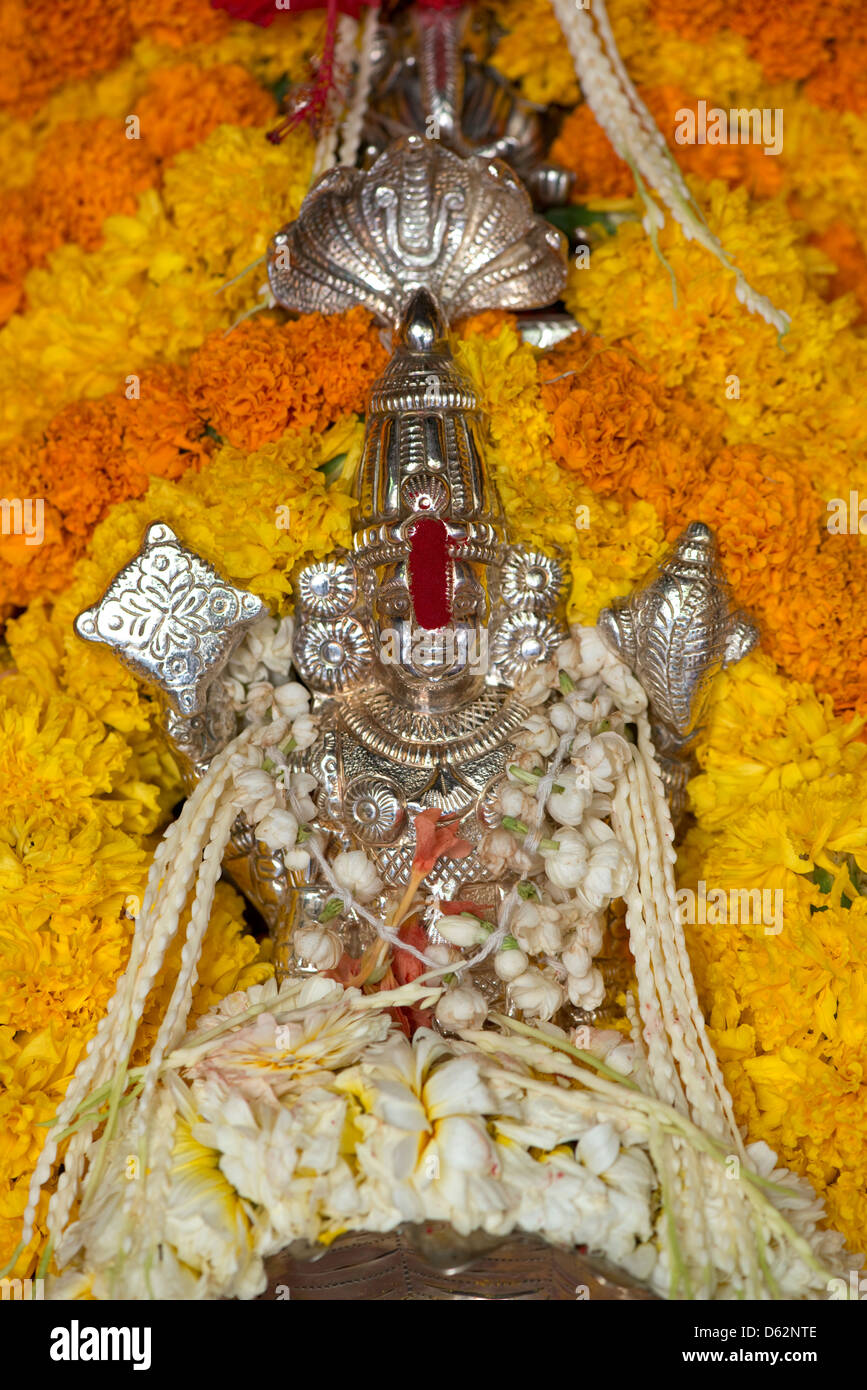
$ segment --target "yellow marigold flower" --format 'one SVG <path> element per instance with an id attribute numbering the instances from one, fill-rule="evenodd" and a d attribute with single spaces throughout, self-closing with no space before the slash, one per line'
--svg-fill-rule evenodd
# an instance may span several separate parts
<path id="1" fill-rule="evenodd" d="M 551 370 L 544 358 L 540 364 L 533 349 L 520 341 L 514 328 L 506 323 L 494 337 L 476 332 L 457 344 L 458 359 L 473 379 L 489 417 L 491 445 L 489 456 L 514 538 L 544 547 L 562 547 L 572 570 L 572 590 L 569 602 L 570 620 L 593 623 L 602 606 L 628 591 L 649 568 L 663 548 L 663 528 L 653 507 L 641 501 L 627 511 L 613 499 L 599 497 L 568 469 L 558 467 L 552 457 L 552 421 L 540 398 L 540 366 L 544 371 L 543 382 Z"/>
<path id="2" fill-rule="evenodd" d="M 497 43 L 490 60 L 491 64 L 517 85 L 525 97 L 542 105 L 551 104 L 572 105 L 579 99 L 579 88 L 572 61 L 549 0 L 495 0 L 491 7 L 495 23 L 507 32 Z"/>
<path id="3" fill-rule="evenodd" d="M 197 61 L 204 63 L 225 63 L 236 62 L 243 65 L 265 84 L 275 83 L 287 73 L 292 81 L 300 81 L 309 68 L 310 63 L 321 57 L 326 17 L 320 12 L 308 10 L 287 15 L 278 14 L 274 23 L 265 28 L 249 23 L 234 23 L 224 34 L 205 45 L 197 45 L 195 51 Z"/>
<path id="4" fill-rule="evenodd" d="M 278 147 L 266 144 L 263 130 L 221 126 L 194 150 L 183 152 L 167 170 L 162 195 L 153 189 L 141 195 L 135 216 L 110 216 L 103 224 L 103 245 L 91 254 L 67 244 L 53 253 L 46 268 L 34 268 L 25 279 L 29 310 L 10 319 L 0 340 L 0 439 L 45 422 L 67 401 L 106 394 L 150 362 L 183 360 L 216 327 L 228 328 L 244 309 L 254 305 L 263 276 L 253 273 L 218 295 L 218 288 L 263 254 L 271 234 L 296 214 L 309 182 L 313 141 L 299 130 Z"/>
<path id="5" fill-rule="evenodd" d="M 678 303 L 674 302 L 671 282 L 642 229 L 632 222 L 621 225 L 615 235 L 595 248 L 592 275 L 573 268 L 564 298 L 579 320 L 610 343 L 627 337 L 668 385 L 688 384 L 694 396 L 715 403 L 726 412 L 725 440 L 731 444 L 778 440 L 781 448 L 810 460 L 826 452 L 828 436 L 855 447 L 867 441 L 867 420 L 857 406 L 857 381 L 867 375 L 867 342 L 846 330 L 858 311 L 853 298 L 824 304 L 810 286 L 809 269 L 818 253 L 803 242 L 803 231 L 777 202 L 750 203 L 744 190 L 733 191 L 718 180 L 706 187 L 693 177 L 689 184 L 708 212 L 709 222 L 752 283 L 777 299 L 792 316 L 792 327 L 781 344 L 770 326 L 746 314 L 731 292 L 731 271 L 709 264 L 698 243 L 686 241 L 673 221 L 659 234 L 659 244 L 678 283 Z"/>
<path id="6" fill-rule="evenodd" d="M 857 739 L 865 720 L 858 718 L 847 721 L 834 716 L 829 696 L 819 695 L 812 686 L 785 678 L 764 655 L 756 653 L 721 674 L 714 684 L 697 750 L 701 773 L 689 783 L 690 804 L 703 828 L 715 831 L 747 806 L 763 806 L 771 792 L 791 790 L 828 779 L 841 772 L 863 775 L 867 746 Z"/>

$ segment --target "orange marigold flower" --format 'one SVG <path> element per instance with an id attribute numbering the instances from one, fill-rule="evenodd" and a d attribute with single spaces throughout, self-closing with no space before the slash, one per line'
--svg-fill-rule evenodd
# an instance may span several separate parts
<path id="1" fill-rule="evenodd" d="M 229 16 L 222 11 L 212 8 L 209 0 L 148 0 L 147 4 L 130 4 L 130 21 L 137 37 L 147 36 L 157 42 L 180 48 L 190 44 L 214 42 L 227 32 L 231 24 Z"/>
<path id="2" fill-rule="evenodd" d="M 653 0 L 653 20 L 661 27 L 672 30 L 687 39 L 705 39 L 730 22 L 731 5 L 728 0 Z"/>
<path id="3" fill-rule="evenodd" d="M 543 357 L 539 372 L 543 402 L 552 415 L 554 457 L 564 468 L 581 475 L 583 481 L 603 496 L 615 496 L 627 507 L 639 499 L 651 502 L 666 525 L 674 500 L 703 475 L 721 431 L 721 421 L 715 412 L 694 405 L 681 388 L 668 388 L 634 356 L 628 344 L 609 348 L 600 339 L 578 332 Z"/>
<path id="4" fill-rule="evenodd" d="M 252 450 L 279 439 L 288 429 L 308 426 L 322 430 L 344 414 L 362 412 L 370 386 L 384 367 L 388 357 L 370 315 L 359 307 L 327 317 L 313 314 L 280 326 L 273 318 L 248 320 L 230 334 L 214 331 L 192 358 L 189 371 L 189 399 L 203 420 L 234 447 Z"/>
<path id="5" fill-rule="evenodd" d="M 860 322 L 867 318 L 867 252 L 853 229 L 845 223 L 839 220 L 832 223 L 826 230 L 811 237 L 811 242 L 819 247 L 836 265 L 836 272 L 828 282 L 826 297 L 832 300 L 848 292 L 854 293 L 861 308 Z"/>
<path id="6" fill-rule="evenodd" d="M 629 197 L 635 190 L 633 178 L 628 166 L 615 152 L 607 135 L 596 120 L 590 107 L 582 103 L 567 116 L 551 149 L 551 160 L 574 173 L 575 179 L 572 192 L 573 202 L 589 197 Z"/>
<path id="7" fill-rule="evenodd" d="M 161 160 L 170 159 L 181 150 L 191 148 L 202 141 L 220 124 L 243 126 L 266 125 L 275 114 L 278 105 L 272 97 L 241 64 L 229 63 L 203 69 L 194 63 L 187 62 L 154 71 L 143 94 L 136 104 L 136 114 L 140 117 L 141 139 L 151 153 Z"/>
<path id="8" fill-rule="evenodd" d="M 505 310 L 487 310 L 457 321 L 454 326 L 456 331 L 460 337 L 470 337 L 474 335 L 480 335 L 489 339 L 496 338 L 504 326 L 509 326 L 517 330 L 518 321 L 515 315 Z"/>
<path id="9" fill-rule="evenodd" d="M 684 172 L 697 174 L 706 179 L 723 178 L 731 185 L 744 185 L 753 196 L 772 196 L 781 190 L 784 175 L 778 158 L 767 158 L 762 147 L 750 144 L 709 145 L 705 144 L 679 145 L 675 140 L 678 113 L 685 110 L 697 111 L 697 99 L 683 88 L 668 84 L 658 87 L 641 89 L 640 93 Z M 576 108 L 567 118 L 551 151 L 552 159 L 574 172 L 573 202 L 589 197 L 613 198 L 631 196 L 635 191 L 634 180 L 628 166 L 614 151 L 606 134 L 597 123 L 589 107 L 585 105 Z M 708 108 L 715 103 L 707 98 Z"/>
<path id="10" fill-rule="evenodd" d="M 843 0 L 837 3 L 832 0 L 764 0 L 760 6 L 753 0 L 737 0 L 728 19 L 729 26 L 747 39 L 751 56 L 760 64 L 769 81 L 805 80 L 833 64 L 836 46 L 844 47 L 864 32 L 864 9 L 859 0 Z"/>
<path id="11" fill-rule="evenodd" d="M 0 196 L 0 262 L 4 272 L 0 285 L 0 324 L 6 321 L 24 303 L 23 279 L 29 269 L 44 262 L 48 254 L 66 242 L 73 241 L 90 251 L 102 241 L 102 225 L 108 214 L 134 214 L 138 194 L 157 182 L 158 164 L 143 142 L 125 140 L 124 123 L 107 118 L 59 123 L 38 157 L 31 184 L 11 190 Z"/>
<path id="12" fill-rule="evenodd" d="M 33 113 L 53 90 L 69 80 L 107 71 L 116 64 L 132 44 L 133 34 L 128 0 L 5 0 L 0 9 L 0 42 L 5 59 L 0 68 L 0 106 L 24 116 Z"/>
<path id="13" fill-rule="evenodd" d="M 668 531 L 671 539 L 692 519 L 703 520 L 714 529 L 723 559 L 725 570 L 739 601 L 759 615 L 782 597 L 787 605 L 787 625 L 795 626 L 791 610 L 792 585 L 791 572 L 797 557 L 814 556 L 818 551 L 820 527 L 824 523 L 825 509 L 822 499 L 789 461 L 781 462 L 767 448 L 753 445 L 739 445 L 720 449 L 713 457 L 705 476 L 697 480 L 684 496 L 672 498 Z M 773 631 L 767 637 L 773 643 Z"/>
<path id="14" fill-rule="evenodd" d="M 828 533 L 826 501 L 813 485 L 805 460 L 754 444 L 724 445 L 724 414 L 707 403 L 694 402 L 683 388 L 667 388 L 635 358 L 628 344 L 608 347 L 600 340 L 579 332 L 542 357 L 539 370 L 543 403 L 552 416 L 552 452 L 560 466 L 577 473 L 598 494 L 615 497 L 627 508 L 639 499 L 653 504 L 670 540 L 692 520 L 704 520 L 717 534 L 724 566 L 738 602 L 754 614 L 762 631 L 762 648 L 789 674 L 831 695 L 840 713 L 867 711 L 867 614 L 857 596 L 867 587 L 867 551 L 858 537 Z M 805 595 L 803 604 L 792 603 L 795 594 Z M 840 624 L 840 611 L 850 616 Z"/>
<path id="15" fill-rule="evenodd" d="M 0 466 L 7 495 L 43 500 L 45 537 L 41 545 L 27 545 L 23 535 L 3 537 L 0 546 L 0 602 L 23 605 L 36 595 L 56 590 L 69 582 L 72 566 L 85 547 L 94 528 L 117 502 L 143 496 L 153 475 L 177 480 L 190 468 L 199 468 L 215 447 L 186 398 L 184 371 L 163 365 L 143 374 L 131 400 L 122 391 L 95 401 L 75 402 L 63 408 L 47 428 L 42 442 L 17 441 L 5 448 Z"/>
<path id="16" fill-rule="evenodd" d="M 24 528 L 38 519 L 38 513 L 32 512 L 25 518 L 22 511 L 20 532 L 12 529 L 17 520 L 11 513 L 8 528 L 0 532 L 0 603 L 3 623 L 10 616 L 14 608 L 26 605 L 34 595 L 42 590 L 58 590 L 68 583 L 76 554 L 76 545 L 64 529 L 62 515 L 46 496 L 41 444 L 34 440 L 16 440 L 4 445 L 0 451 L 0 469 L 4 498 L 33 503 L 42 502 L 42 539 L 39 545 L 29 542 Z"/>
<path id="17" fill-rule="evenodd" d="M 157 163 L 144 141 L 126 139 L 124 122 L 109 118 L 99 118 L 94 120 L 65 122 L 55 128 L 37 160 L 33 187 L 35 216 L 47 223 L 56 237 L 55 244 L 73 240 L 87 250 L 95 249 L 102 242 L 102 224 L 109 214 L 132 214 L 136 211 L 137 195 L 157 182 Z"/>

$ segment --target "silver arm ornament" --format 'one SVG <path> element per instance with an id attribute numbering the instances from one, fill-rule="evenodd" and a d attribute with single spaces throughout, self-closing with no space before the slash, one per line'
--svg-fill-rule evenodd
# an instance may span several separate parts
<path id="1" fill-rule="evenodd" d="M 713 679 L 721 669 L 745 656 L 758 642 L 758 631 L 746 615 L 736 610 L 720 564 L 717 545 L 710 527 L 695 521 L 686 528 L 654 573 L 628 597 L 616 601 L 599 615 L 598 625 L 604 638 L 633 671 L 648 695 L 654 738 L 675 822 L 686 810 L 685 788 L 694 767 L 692 752 Z"/>

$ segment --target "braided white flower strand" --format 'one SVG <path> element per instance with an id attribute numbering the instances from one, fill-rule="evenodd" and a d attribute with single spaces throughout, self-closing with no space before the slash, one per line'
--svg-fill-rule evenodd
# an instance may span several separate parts
<path id="1" fill-rule="evenodd" d="M 363 124 L 370 93 L 373 54 L 378 33 L 379 13 L 377 6 L 371 5 L 366 11 L 361 28 L 361 38 L 357 69 L 351 102 L 344 121 L 342 129 L 339 161 L 342 166 L 353 167 L 357 159 L 361 142 Z"/>
<path id="2" fill-rule="evenodd" d="M 129 962 L 56 1114 L 32 1176 L 23 1221 L 22 1239 L 26 1246 L 33 1234 L 39 1197 L 53 1169 L 62 1135 L 87 1096 L 112 1078 L 114 1102 L 119 1102 L 127 1062 L 147 999 L 163 961 L 198 869 L 202 851 L 209 838 L 214 811 L 233 772 L 232 757 L 245 749 L 255 731 L 249 728 L 216 757 L 159 846 L 152 863 L 142 909 L 137 919 Z M 56 1190 L 49 1202 L 49 1229 L 60 1230 L 72 1208 L 80 1186 L 84 1150 L 101 1117 L 95 1114 L 74 1138 Z M 94 1181 L 100 1165 L 90 1165 Z M 106 1126 L 105 1143 L 111 1137 Z"/>
<path id="3" fill-rule="evenodd" d="M 645 191 L 644 180 L 655 190 L 688 239 L 694 239 L 734 273 L 736 299 L 783 334 L 789 328 L 790 318 L 750 285 L 718 238 L 711 232 L 661 134 L 629 78 L 616 45 L 603 0 L 593 0 L 592 11 L 582 7 L 578 0 L 552 0 L 553 8 L 568 45 L 585 100 L 619 156 L 630 165 L 646 209 L 645 228 L 652 235 L 665 223 L 662 212 Z"/>

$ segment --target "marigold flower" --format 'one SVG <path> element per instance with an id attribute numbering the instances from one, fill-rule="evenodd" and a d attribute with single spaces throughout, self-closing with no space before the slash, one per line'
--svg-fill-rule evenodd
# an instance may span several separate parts
<path id="1" fill-rule="evenodd" d="M 240 127 L 265 125 L 272 117 L 276 109 L 274 98 L 240 64 L 230 63 L 204 68 L 193 62 L 183 62 L 167 68 L 156 69 L 151 75 L 146 89 L 136 104 L 136 112 L 141 122 L 141 141 L 151 153 L 161 160 L 171 159 L 180 151 L 197 145 L 222 123 Z"/>
<path id="2" fill-rule="evenodd" d="M 240 326 L 229 336 L 214 332 L 191 360 L 189 375 L 189 399 L 202 418 L 235 447 L 253 449 L 280 438 L 287 429 L 308 426 L 321 430 L 343 414 L 363 410 L 367 393 L 388 359 L 370 315 L 359 307 L 342 314 L 326 317 L 312 315 L 281 325 L 270 319 L 257 318 Z"/>

